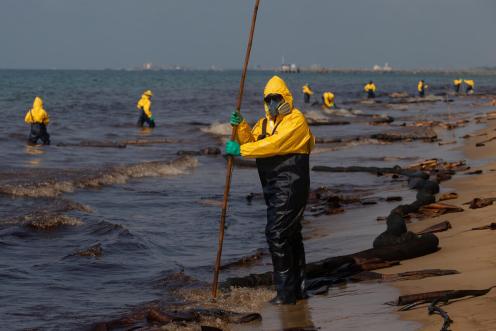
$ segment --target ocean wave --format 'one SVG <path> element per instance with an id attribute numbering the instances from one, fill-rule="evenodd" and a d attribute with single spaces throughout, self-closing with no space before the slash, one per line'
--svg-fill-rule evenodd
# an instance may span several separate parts
<path id="1" fill-rule="evenodd" d="M 50 212 L 40 212 L 36 213 L 32 213 L 1 222 L 0 225 L 22 225 L 32 230 L 51 231 L 58 229 L 65 226 L 78 226 L 83 224 L 83 221 L 76 217 Z"/>
<path id="2" fill-rule="evenodd" d="M 317 140 L 317 144 L 316 148 L 311 152 L 314 154 L 321 154 L 351 148 L 362 145 L 385 145 L 389 143 L 376 139 L 368 138 L 359 138 L 347 140 L 339 140 L 341 141 L 330 139 L 322 138 Z M 326 144 L 335 144 L 331 146 L 326 146 Z"/>
<path id="3" fill-rule="evenodd" d="M 0 194 L 4 194 L 13 196 L 34 197 L 55 197 L 63 193 L 72 192 L 77 189 L 88 188 L 94 188 L 119 184 L 124 184 L 129 180 L 135 178 L 152 177 L 171 176 L 180 175 L 197 166 L 198 162 L 196 158 L 189 156 L 183 156 L 171 161 L 154 161 L 146 162 L 130 165 L 112 167 L 96 170 L 67 170 L 63 169 L 56 171 L 36 170 L 30 169 L 28 173 L 17 172 L 8 174 L 0 174 Z"/>
<path id="4" fill-rule="evenodd" d="M 111 223 L 106 221 L 102 221 L 91 227 L 92 228 L 90 234 L 93 235 L 103 236 L 108 235 L 113 233 L 117 233 L 118 235 L 131 236 L 130 232 L 127 228 L 120 224 Z"/>
<path id="5" fill-rule="evenodd" d="M 66 199 L 48 199 L 50 200 L 40 199 L 34 206 L 28 213 L 0 221 L 0 226 L 15 226 L 20 225 L 32 230 L 52 231 L 65 226 L 78 226 L 83 224 L 84 222 L 76 217 L 63 214 L 70 211 L 76 211 L 86 213 L 91 213 L 92 211 L 90 207 L 80 203 Z"/>
<path id="6" fill-rule="evenodd" d="M 217 136 L 228 136 L 231 134 L 232 130 L 232 126 L 228 123 L 223 123 L 215 122 L 210 125 L 210 126 L 206 127 L 202 127 L 200 130 L 205 133 L 211 134 Z"/>

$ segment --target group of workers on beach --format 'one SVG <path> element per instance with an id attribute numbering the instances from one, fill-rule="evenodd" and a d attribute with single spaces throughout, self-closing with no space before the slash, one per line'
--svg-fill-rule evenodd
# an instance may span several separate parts
<path id="1" fill-rule="evenodd" d="M 466 87 L 466 94 L 470 94 L 474 93 L 474 88 L 475 84 L 474 80 L 464 80 L 460 78 L 453 80 L 453 84 L 455 93 L 459 94 L 463 82 Z M 328 109 L 333 108 L 337 108 L 335 101 L 335 94 L 330 91 L 326 91 L 322 93 L 322 107 Z M 373 99 L 376 97 L 376 93 L 377 87 L 373 81 L 369 81 L 369 82 L 365 84 L 363 89 L 366 94 L 368 99 Z M 310 97 L 315 94 L 307 82 L 302 88 L 302 92 L 304 96 L 304 103 L 306 104 L 310 103 Z M 417 85 L 417 92 L 419 97 L 425 97 L 426 92 L 429 87 L 424 80 L 420 80 Z"/>
<path id="2" fill-rule="evenodd" d="M 294 304 L 299 300 L 307 298 L 305 291 L 305 253 L 301 231 L 302 227 L 301 223 L 304 214 L 310 187 L 309 156 L 315 144 L 315 139 L 303 114 L 295 108 L 292 94 L 283 79 L 274 75 L 266 84 L 263 95 L 265 113 L 252 128 L 238 111 L 231 113 L 230 124 L 237 127 L 235 139 L 227 142 L 225 148 L 226 154 L 235 157 L 255 158 L 267 210 L 267 222 L 265 228 L 265 233 L 271 255 L 274 272 L 273 276 L 277 294 L 270 302 L 274 304 Z M 43 108 L 42 98 L 36 97 L 32 108 L 26 115 L 25 121 L 31 125 L 29 143 L 36 143 L 39 138 L 45 144 L 49 144 L 50 140 L 46 128 L 50 118 Z M 151 102 L 152 92 L 149 90 L 144 92 L 137 105 L 140 112 L 138 126 L 143 126 L 145 122 L 151 127 L 156 126 L 151 111 Z M 375 98 L 376 85 L 371 81 L 365 85 L 364 90 L 369 98 Z M 334 105 L 334 94 L 326 91 L 322 97 L 324 105 L 330 107 Z M 313 92 L 307 83 L 303 88 L 304 103 L 309 103 Z M 424 81 L 419 81 L 419 88 L 424 94 L 427 87 Z"/>

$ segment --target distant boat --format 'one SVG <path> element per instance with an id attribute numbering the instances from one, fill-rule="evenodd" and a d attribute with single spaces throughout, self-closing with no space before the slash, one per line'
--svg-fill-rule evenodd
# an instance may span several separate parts
<path id="1" fill-rule="evenodd" d="M 374 65 L 372 69 L 374 70 L 372 71 L 389 72 L 393 70 L 391 66 L 386 62 L 384 66 L 382 67 L 378 65 Z"/>
<path id="2" fill-rule="evenodd" d="M 299 67 L 295 64 L 282 64 L 280 70 L 285 73 L 299 73 L 300 71 Z"/>

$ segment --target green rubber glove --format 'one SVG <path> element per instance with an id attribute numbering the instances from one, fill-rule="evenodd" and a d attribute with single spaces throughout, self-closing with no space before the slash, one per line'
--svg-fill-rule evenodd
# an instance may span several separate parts
<path id="1" fill-rule="evenodd" d="M 154 120 L 153 116 L 150 116 L 149 120 L 152 122 L 154 122 Z"/>
<path id="2" fill-rule="evenodd" d="M 227 141 L 225 150 L 226 154 L 233 156 L 240 156 L 240 145 L 239 143 L 235 141 L 230 140 L 228 141 Z"/>
<path id="3" fill-rule="evenodd" d="M 230 120 L 230 124 L 233 126 L 238 126 L 243 121 L 243 117 L 239 112 L 235 111 L 231 114 Z"/>

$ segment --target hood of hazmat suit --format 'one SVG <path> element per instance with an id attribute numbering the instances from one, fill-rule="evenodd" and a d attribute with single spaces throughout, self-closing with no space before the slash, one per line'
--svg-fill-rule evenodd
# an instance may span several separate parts
<path id="1" fill-rule="evenodd" d="M 27 112 L 25 118 L 25 122 L 29 124 L 41 124 L 48 125 L 49 121 L 49 117 L 46 111 L 43 107 L 43 102 L 41 98 L 37 96 L 34 101 L 33 103 L 33 107 Z"/>

